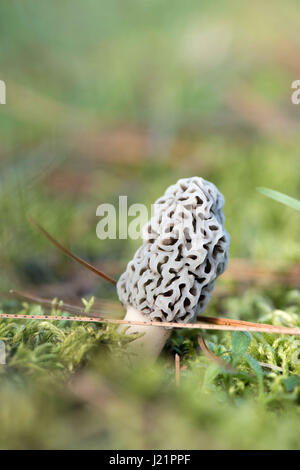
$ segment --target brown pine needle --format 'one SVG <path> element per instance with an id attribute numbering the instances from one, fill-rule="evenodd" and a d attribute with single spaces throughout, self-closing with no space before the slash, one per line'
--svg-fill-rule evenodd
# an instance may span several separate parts
<path id="1" fill-rule="evenodd" d="M 274 333 L 300 336 L 300 328 L 294 328 L 270 325 L 223 318 L 209 317 L 199 316 L 200 322 L 194 323 L 178 323 L 170 322 L 148 321 L 132 321 L 109 318 L 104 318 L 97 313 L 91 312 L 90 316 L 78 307 L 66 304 L 63 304 L 62 307 L 71 314 L 80 313 L 87 318 L 75 316 L 70 318 L 70 320 L 77 321 L 90 321 L 104 323 L 149 326 L 156 326 L 180 329 L 184 328 L 195 329 L 228 331 L 240 331 Z M 27 299 L 49 305 L 52 305 L 52 300 L 39 298 L 30 294 L 12 290 L 11 293 Z M 63 319 L 67 317 L 50 315 L 36 315 L 31 318 L 52 320 Z M 0 318 L 29 319 L 28 315 L 1 314 Z"/>
<path id="2" fill-rule="evenodd" d="M 80 264 L 112 284 L 116 285 L 116 280 L 110 277 L 110 276 L 96 268 L 76 255 L 72 253 L 69 249 L 66 248 L 46 231 L 43 227 L 32 218 L 30 216 L 29 220 L 53 245 L 65 254 Z"/>
<path id="3" fill-rule="evenodd" d="M 198 343 L 204 355 L 219 366 L 224 369 L 231 373 L 237 373 L 236 369 L 216 355 L 210 350 L 205 341 L 202 335 L 199 335 L 198 339 Z"/>
<path id="4" fill-rule="evenodd" d="M 282 328 L 282 334 L 287 334 L 283 331 L 292 329 L 289 328 L 260 323 L 257 323 L 239 320 L 223 318 L 200 316 L 198 316 L 197 319 L 211 324 L 223 326 L 245 327 L 246 329 L 239 331 L 251 331 L 274 332 L 278 332 L 278 328 Z M 268 331 L 265 330 L 268 329 Z"/>
<path id="5" fill-rule="evenodd" d="M 10 290 L 10 294 L 24 299 L 44 305 L 47 309 L 47 307 L 52 309 L 54 307 L 53 300 L 49 299 L 42 298 L 26 292 L 22 291 Z M 59 304 L 55 305 L 56 308 L 65 310 L 72 314 L 77 313 L 84 315 L 91 316 L 84 311 L 84 307 L 80 307 L 75 305 L 63 302 L 59 300 Z M 93 310 L 93 316 L 97 317 L 101 317 L 100 312 Z"/>
<path id="6" fill-rule="evenodd" d="M 179 354 L 176 353 L 175 356 L 175 370 L 176 386 L 179 387 L 180 385 L 180 358 Z"/>
<path id="7" fill-rule="evenodd" d="M 94 315 L 91 311 L 91 316 L 81 316 L 66 317 L 59 315 L 30 315 L 6 314 L 4 313 L 0 314 L 0 318 L 13 319 L 61 320 L 74 321 L 117 324 L 131 325 L 152 326 L 165 327 L 177 329 L 189 328 L 190 329 L 218 330 L 223 331 L 236 331 L 261 332 L 283 334 L 300 336 L 300 329 L 296 328 L 282 327 L 264 324 L 254 324 L 260 326 L 245 326 L 223 325 L 213 324 L 205 322 L 189 323 L 184 324 L 171 322 L 147 321 L 132 321 L 92 316 Z"/>

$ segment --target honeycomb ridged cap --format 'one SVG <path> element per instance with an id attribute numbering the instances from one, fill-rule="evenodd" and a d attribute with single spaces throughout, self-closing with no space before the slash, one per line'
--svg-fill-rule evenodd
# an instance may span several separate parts
<path id="1" fill-rule="evenodd" d="M 174 185 L 170 186 L 162 197 L 157 200 L 154 206 L 154 215 L 144 228 L 143 233 L 143 243 L 127 266 L 126 270 L 121 276 L 117 285 L 117 289 L 120 300 L 125 306 L 131 305 L 145 315 L 146 319 L 153 321 L 165 321 L 183 323 L 195 321 L 197 315 L 204 310 L 208 302 L 217 277 L 225 271 L 228 261 L 228 254 L 230 238 L 224 227 L 225 218 L 223 213 L 224 199 L 214 184 L 199 177 L 193 177 L 185 179 L 181 179 Z"/>

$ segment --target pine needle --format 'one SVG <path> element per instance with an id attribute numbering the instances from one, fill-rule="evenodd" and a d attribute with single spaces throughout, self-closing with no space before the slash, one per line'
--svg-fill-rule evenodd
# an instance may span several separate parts
<path id="1" fill-rule="evenodd" d="M 205 341 L 202 335 L 199 335 L 198 339 L 198 343 L 202 351 L 206 357 L 221 367 L 225 370 L 231 373 L 237 373 L 236 369 L 216 355 L 210 350 Z"/>
<path id="2" fill-rule="evenodd" d="M 70 250 L 66 248 L 46 231 L 40 224 L 30 217 L 29 220 L 53 245 L 65 254 L 77 262 L 91 271 L 116 286 L 116 280 L 112 278 L 108 275 L 102 271 L 98 269 L 71 252 Z"/>

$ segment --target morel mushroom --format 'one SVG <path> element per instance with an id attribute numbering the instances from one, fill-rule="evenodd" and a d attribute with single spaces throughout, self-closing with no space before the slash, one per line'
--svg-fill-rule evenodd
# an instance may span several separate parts
<path id="1" fill-rule="evenodd" d="M 184 323 L 194 322 L 198 314 L 204 310 L 208 302 L 217 277 L 226 270 L 228 259 L 229 237 L 224 228 L 224 216 L 223 212 L 224 198 L 215 185 L 199 177 L 194 177 L 180 180 L 166 190 L 165 195 L 156 201 L 154 215 L 145 227 L 143 234 L 143 242 L 117 283 L 117 289 L 120 300 L 127 309 L 126 321 L 158 321 Z M 150 326 L 133 326 L 120 328 L 129 334 L 144 333 L 144 335 L 131 343 L 136 352 L 148 353 L 154 359 L 159 355 L 171 332 L 170 328 Z"/>

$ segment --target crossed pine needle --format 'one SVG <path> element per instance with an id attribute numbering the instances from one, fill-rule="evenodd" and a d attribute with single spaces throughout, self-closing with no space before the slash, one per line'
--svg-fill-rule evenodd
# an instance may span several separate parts
<path id="1" fill-rule="evenodd" d="M 294 328 L 258 323 L 223 318 L 200 316 L 197 317 L 198 321 L 195 323 L 186 323 L 184 324 L 172 322 L 148 321 L 131 321 L 112 318 L 105 318 L 97 312 L 88 313 L 82 308 L 68 303 L 60 302 L 59 306 L 69 312 L 73 316 L 69 317 L 58 315 L 34 315 L 0 314 L 0 318 L 27 319 L 58 320 L 76 321 L 102 323 L 165 327 L 177 329 L 187 328 L 192 329 L 210 330 L 233 331 L 263 332 L 267 333 L 282 334 L 300 336 L 300 328 Z M 30 222 L 58 249 L 63 253 L 111 284 L 116 285 L 117 281 L 107 274 L 93 266 L 75 254 L 65 247 L 51 235 L 38 223 L 34 219 L 30 218 Z M 228 368 L 228 364 L 223 361 L 210 350 L 205 342 L 204 338 L 200 334 L 198 341 L 200 347 L 206 356 L 224 368 Z M 38 297 L 28 293 L 13 290 L 10 291 L 13 295 L 45 305 L 47 307 L 53 307 L 53 301 L 48 299 Z M 177 357 L 176 368 L 177 372 L 176 379 L 177 384 L 179 384 L 179 362 Z"/>

